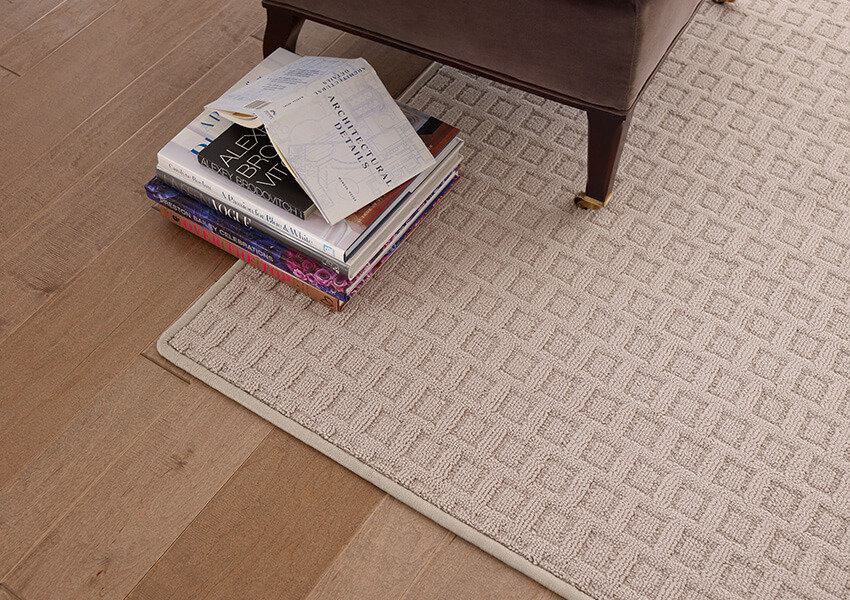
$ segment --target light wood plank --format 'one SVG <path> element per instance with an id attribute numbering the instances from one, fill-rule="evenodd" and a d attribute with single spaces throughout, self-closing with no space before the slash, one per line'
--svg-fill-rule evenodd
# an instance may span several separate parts
<path id="1" fill-rule="evenodd" d="M 207 73 L 99 164 L 85 180 L 79 181 L 58 198 L 53 200 L 35 223 L 30 224 L 0 245 L 0 297 L 5 298 L 0 308 L 0 340 L 13 331 L 56 294 L 65 289 L 74 276 L 149 209 L 150 202 L 144 196 L 142 184 L 153 176 L 157 150 L 198 113 L 201 105 L 226 89 L 255 63 L 259 52 L 259 43 L 250 37 L 223 61 Z M 142 246 L 128 256 L 137 257 L 146 249 Z"/>
<path id="2" fill-rule="evenodd" d="M 0 161 L 6 172 L 18 172 L 51 148 L 86 118 L 209 19 L 221 7 L 216 0 L 122 0 L 96 21 L 54 52 L 50 61 L 42 61 L 0 91 L 0 122 L 4 122 L 4 143 L 0 148 Z"/>
<path id="3" fill-rule="evenodd" d="M 328 55 L 327 51 L 331 44 L 343 35 L 342 31 L 311 21 L 306 21 L 300 34 L 296 48 L 296 53 L 303 55 Z M 265 26 L 261 29 L 264 33 Z M 262 34 L 258 39 L 262 40 Z"/>
<path id="4" fill-rule="evenodd" d="M 14 80 L 18 78 L 17 74 L 1 66 L 0 67 L 0 89 Z"/>
<path id="5" fill-rule="evenodd" d="M 15 232 L 39 219 L 39 211 L 55 200 L 75 182 L 88 176 L 89 172 L 114 150 L 240 44 L 263 17 L 260 3 L 233 0 L 222 5 L 221 11 L 107 102 L 67 135 L 50 151 L 45 153 L 22 171 L 0 182 L 0 205 L 4 206 L 5 219 L 0 220 L 0 240 L 7 239 Z"/>
<path id="6" fill-rule="evenodd" d="M 377 508 L 358 531 L 349 544 L 322 575 L 315 587 L 309 593 L 306 600 L 358 600 L 366 598 L 373 600 L 395 600 L 402 597 L 417 575 L 439 549 L 454 537 L 451 533 L 390 496 L 385 496 Z"/>
<path id="7" fill-rule="evenodd" d="M 38 458 L 31 462 L 0 494 L 0 572 L 1 580 L 61 516 L 71 509 L 79 497 L 137 437 L 146 430 L 188 384 L 139 356 L 102 391 L 97 397 Z"/>
<path id="8" fill-rule="evenodd" d="M 453 600 L 457 598 L 468 600 L 502 600 L 508 598 L 514 600 L 542 600 L 549 597 L 550 592 L 532 580 L 458 537 L 454 537 L 452 541 L 438 552 L 407 593 L 403 596 L 404 600 Z"/>
<path id="9" fill-rule="evenodd" d="M 174 600 L 200 598 L 207 600 L 241 598 L 302 599 L 331 562 L 382 498 L 382 492 L 316 451 L 276 428 L 129 595 L 128 600 Z"/>
<path id="10" fill-rule="evenodd" d="M 0 39 L 9 39 L 38 20 L 59 5 L 68 0 L 4 0 L 3 5 L 3 18 L 0 22 Z"/>
<path id="11" fill-rule="evenodd" d="M 14 593 L 15 592 L 4 585 L 4 584 L 0 583 L 0 600 L 22 600 L 18 595 Z"/>
<path id="12" fill-rule="evenodd" d="M 540 593 L 534 597 L 534 600 L 563 600 L 562 597 L 541 586 Z M 503 565 L 504 568 L 509 569 L 508 565 Z"/>
<path id="13" fill-rule="evenodd" d="M 40 452 L 99 392 L 108 382 L 141 352 L 196 298 L 232 264 L 233 259 L 218 249 L 166 222 L 156 212 L 148 211 L 142 219 L 104 253 L 64 292 L 0 345 L 0 369 L 3 373 L 4 385 L 0 387 L 0 408 L 4 417 L 0 424 L 0 489 L 30 460 Z"/>
<path id="14" fill-rule="evenodd" d="M 20 74 L 46 56 L 60 45 L 100 16 L 120 0 L 76 0 L 72 2 L 63 2 L 31 25 L 13 37 L 6 39 L 5 43 L 0 44 L 0 64 Z"/>
<path id="15" fill-rule="evenodd" d="M 124 598 L 149 568 L 250 454 L 271 429 L 269 424 L 210 388 L 190 386 L 81 498 L 77 504 L 35 547 L 4 580 L 27 600 L 55 598 L 69 600 L 97 598 L 118 600 Z"/>

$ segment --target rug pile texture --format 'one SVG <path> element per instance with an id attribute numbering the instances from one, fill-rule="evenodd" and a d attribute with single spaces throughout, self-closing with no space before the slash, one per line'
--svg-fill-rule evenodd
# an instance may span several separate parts
<path id="1" fill-rule="evenodd" d="M 413 105 L 460 127 L 467 142 L 460 183 L 342 314 L 335 314 L 253 269 L 236 267 L 162 337 L 159 348 L 168 358 L 559 593 L 602 600 L 845 600 L 850 597 L 850 63 L 849 3 L 842 0 L 742 0 L 728 7 L 706 2 L 639 102 L 625 150 L 614 199 L 607 209 L 591 213 L 575 209 L 571 198 L 584 185 L 586 120 L 579 111 L 444 67 L 410 100 Z"/>

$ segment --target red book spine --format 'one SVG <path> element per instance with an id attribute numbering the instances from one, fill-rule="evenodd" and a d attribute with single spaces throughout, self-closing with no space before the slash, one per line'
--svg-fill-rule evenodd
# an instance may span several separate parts
<path id="1" fill-rule="evenodd" d="M 164 218 L 247 263 L 298 291 L 321 303 L 334 311 L 340 311 L 346 303 L 276 267 L 241 247 L 205 229 L 191 220 L 184 217 L 164 206 L 158 205 L 159 210 Z"/>

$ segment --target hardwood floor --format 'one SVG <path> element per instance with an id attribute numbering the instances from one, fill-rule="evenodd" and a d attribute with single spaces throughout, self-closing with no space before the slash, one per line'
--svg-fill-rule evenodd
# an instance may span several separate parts
<path id="1" fill-rule="evenodd" d="M 341 599 L 524 598 L 539 600 L 554 596 L 160 358 L 153 347 L 157 336 L 234 262 L 230 256 L 162 220 L 144 197 L 141 186 L 153 173 L 156 151 L 211 99 L 260 59 L 264 14 L 258 0 L 10 0 L 0 28 L 0 118 L 5 124 L 0 150 L 0 299 L 0 600 L 74 599 L 277 598 Z M 316 24 L 306 25 L 299 42 L 299 53 L 366 57 L 394 95 L 401 91 L 427 66 L 423 60 Z"/>

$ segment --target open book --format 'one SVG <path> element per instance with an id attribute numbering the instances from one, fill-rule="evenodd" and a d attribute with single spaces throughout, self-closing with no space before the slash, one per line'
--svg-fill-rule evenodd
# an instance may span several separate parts
<path id="1" fill-rule="evenodd" d="M 322 57 L 303 57 L 249 84 L 230 91 L 205 107 L 235 122 L 250 127 L 264 126 L 283 163 L 329 223 L 334 224 L 411 178 L 434 166 L 434 158 L 389 94 L 372 68 L 365 60 Z"/>

